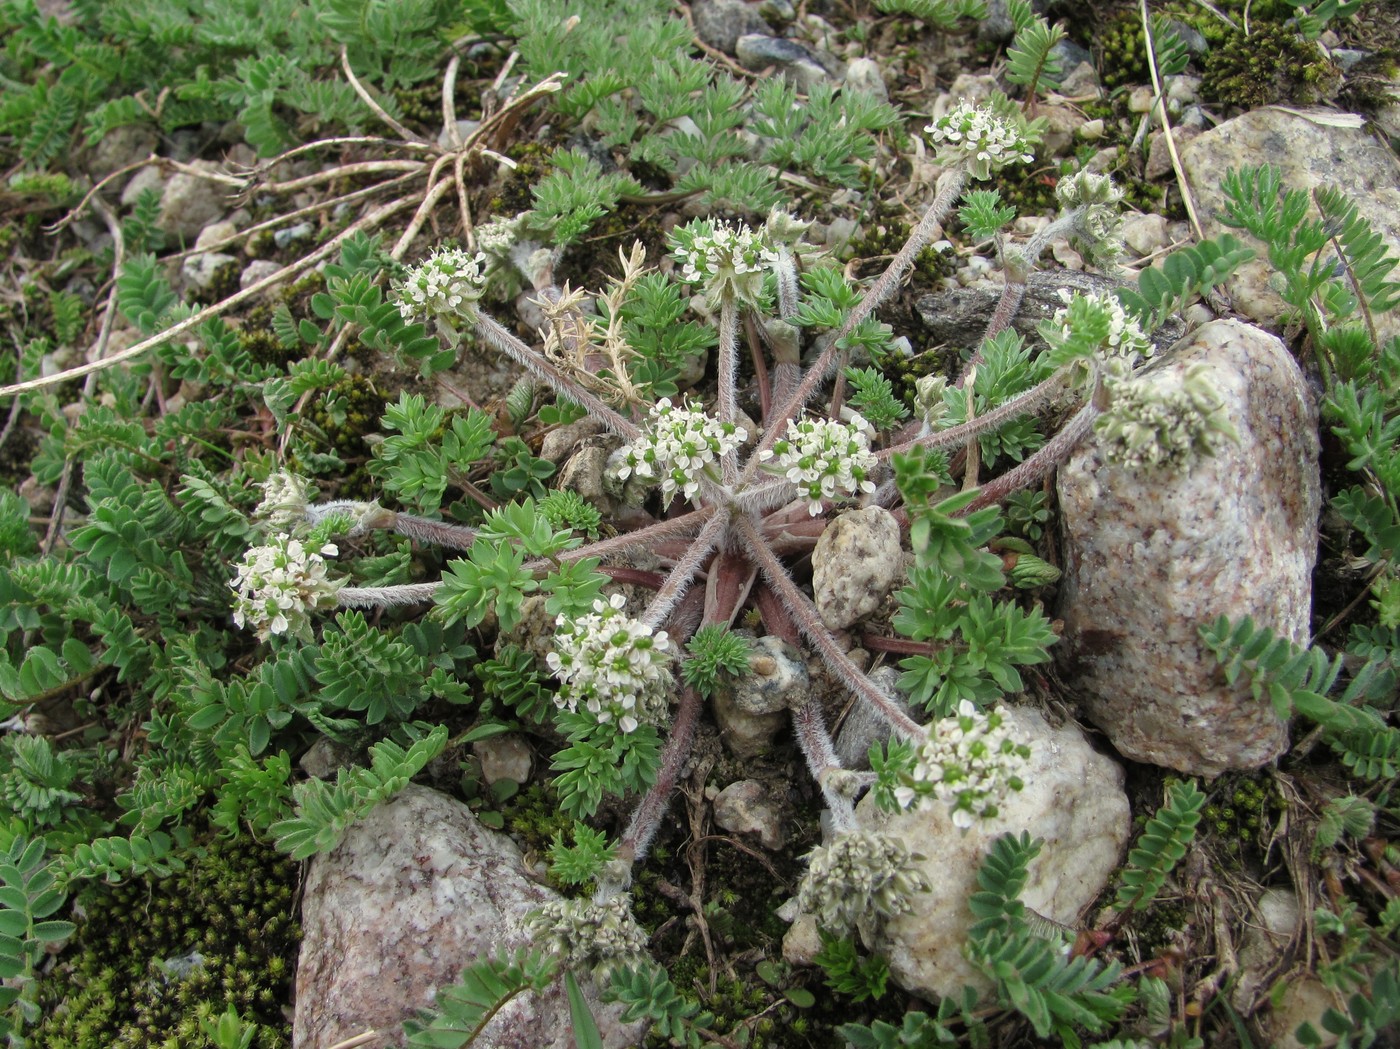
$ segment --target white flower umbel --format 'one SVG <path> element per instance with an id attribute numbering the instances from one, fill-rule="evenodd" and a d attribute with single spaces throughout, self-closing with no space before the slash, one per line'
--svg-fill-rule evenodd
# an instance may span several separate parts
<path id="1" fill-rule="evenodd" d="M 457 248 L 439 248 L 426 260 L 410 271 L 404 280 L 394 285 L 401 316 L 406 323 L 437 321 L 440 326 L 454 331 L 458 321 L 474 323 L 478 316 L 478 303 L 484 290 L 486 256 L 478 252 L 475 256 Z"/>
<path id="2" fill-rule="evenodd" d="M 618 894 L 601 903 L 578 899 L 551 901 L 530 917 L 530 926 L 568 968 L 590 971 L 601 980 L 614 967 L 639 964 L 646 959 L 647 936 L 632 915 L 629 894 Z"/>
<path id="3" fill-rule="evenodd" d="M 332 556 L 339 553 L 335 545 L 327 543 L 316 552 L 309 552 L 300 540 L 281 534 L 272 536 L 268 544 L 249 548 L 238 568 L 238 574 L 229 583 L 236 593 L 234 620 L 239 627 L 251 626 L 262 641 L 273 635 L 289 634 L 309 642 L 312 638 L 309 613 L 317 608 L 335 603 L 340 584 L 327 579 L 324 555 Z"/>
<path id="4" fill-rule="evenodd" d="M 839 835 L 830 844 L 817 847 L 808 856 L 808 868 L 799 885 L 796 899 L 799 909 L 814 916 L 822 929 L 843 936 L 865 917 L 889 918 L 913 911 L 911 898 L 915 893 L 930 891 L 929 883 L 915 865 L 917 859 L 899 839 L 858 830 Z"/>
<path id="5" fill-rule="evenodd" d="M 664 398 L 650 409 L 651 429 L 623 450 L 616 474 L 622 480 L 634 475 L 640 479 L 660 482 L 664 505 L 668 506 L 678 492 L 686 499 L 693 499 L 700 489 L 702 477 L 719 480 L 718 465 L 723 456 L 731 453 L 747 440 L 748 434 L 744 428 L 731 423 L 723 423 L 692 407 L 682 408 L 674 406 L 668 398 Z"/>
<path id="6" fill-rule="evenodd" d="M 977 820 L 994 818 L 1008 792 L 1021 790 L 1023 785 L 1017 773 L 1029 755 L 1029 748 L 1012 740 L 1004 727 L 1004 709 L 999 707 L 987 712 L 979 712 L 968 700 L 960 702 L 958 713 L 929 727 L 929 738 L 917 750 L 911 782 L 896 789 L 896 799 L 904 808 L 947 805 L 955 827 L 969 829 Z"/>
<path id="7" fill-rule="evenodd" d="M 1173 389 L 1165 376 L 1155 376 L 1152 381 L 1127 375 L 1125 369 L 1116 369 L 1105 376 L 1104 387 L 1112 403 L 1094 425 L 1106 459 L 1127 467 L 1181 469 L 1197 456 L 1213 454 L 1221 438 L 1238 440 L 1238 434 L 1225 412 L 1223 402 L 1211 379 L 1211 367 L 1201 362 L 1189 367 Z"/>
<path id="8" fill-rule="evenodd" d="M 1030 163 L 1034 158 L 1032 150 L 1036 140 L 1012 104 L 1005 106 L 993 104 L 974 106 L 964 99 L 949 112 L 923 129 L 937 149 L 936 161 L 946 167 L 961 166 L 972 178 L 984 180 L 1011 163 Z"/>
<path id="9" fill-rule="evenodd" d="M 814 516 L 820 513 L 823 499 L 846 498 L 873 491 L 875 487 L 869 477 L 877 465 L 877 458 L 869 449 L 874 430 L 858 412 L 850 411 L 848 421 L 842 422 L 822 418 L 791 420 L 783 437 L 760 453 L 760 459 L 769 463 L 765 468 L 772 473 L 780 474 L 797 486 L 809 501 L 809 513 Z"/>
<path id="10" fill-rule="evenodd" d="M 762 235 L 747 225 L 698 220 L 676 230 L 672 235 L 675 248 L 673 256 L 680 265 L 682 279 L 700 288 L 711 306 L 718 306 L 724 297 L 730 296 L 740 305 L 755 305 L 761 296 L 765 271 L 778 256 L 766 244 Z"/>
<path id="11" fill-rule="evenodd" d="M 549 667 L 564 685 L 555 703 L 574 712 L 581 706 L 602 722 L 615 720 L 624 733 L 634 731 L 641 720 L 656 720 L 666 709 L 671 678 L 669 664 L 674 649 L 665 631 L 655 631 L 648 625 L 623 613 L 624 597 L 615 593 L 609 600 L 595 600 L 592 613 L 573 619 L 560 615 L 554 650 L 546 656 Z"/>
<path id="12" fill-rule="evenodd" d="M 1097 350 L 1097 356 L 1103 359 L 1123 361 L 1131 366 L 1153 355 L 1155 348 L 1149 335 L 1145 332 L 1136 318 L 1128 313 L 1113 293 L 1106 291 L 1097 291 L 1087 296 L 1080 296 L 1088 307 L 1106 317 L 1108 321 L 1108 334 Z M 1058 332 L 1042 330 L 1050 344 L 1069 339 L 1071 335 L 1070 325 L 1071 303 L 1077 294 L 1061 288 L 1059 296 L 1067 305 L 1056 312 L 1050 323 L 1051 328 L 1058 327 Z"/>

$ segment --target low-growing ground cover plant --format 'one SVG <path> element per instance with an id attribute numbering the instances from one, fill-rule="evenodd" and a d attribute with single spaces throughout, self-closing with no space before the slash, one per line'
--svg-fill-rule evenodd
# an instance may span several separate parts
<path id="1" fill-rule="evenodd" d="M 537 953 L 482 960 L 410 1030 L 416 1045 L 462 1045 L 505 998 L 562 978 L 573 993 L 586 975 L 676 1043 L 727 1045 L 765 1036 L 763 1006 L 720 1013 L 713 953 L 708 998 L 648 962 L 641 881 L 714 694 L 748 671 L 756 631 L 810 652 L 825 678 L 792 717 L 793 736 L 833 832 L 791 870 L 793 894 L 823 927 L 822 977 L 840 996 L 883 1003 L 838 1034 L 856 1045 L 986 1044 L 997 1024 L 1065 1044 L 1149 1029 L 1182 1046 L 1202 1041 L 1167 984 L 1168 961 L 1127 975 L 1109 945 L 1148 914 L 1212 808 L 1197 785 L 1176 782 L 1152 800 L 1107 918 L 1081 936 L 1044 928 L 1017 898 L 1039 843 L 1006 835 L 984 862 L 967 954 L 998 984 L 995 1010 L 965 994 L 905 1015 L 851 929 L 902 912 L 924 884 L 899 846 L 856 825 L 852 801 L 869 790 L 889 809 L 943 805 L 959 827 L 994 818 L 1026 755 L 998 706 L 1049 660 L 1054 626 L 1032 595 L 1056 575 L 1030 544 L 1006 535 L 999 505 L 1012 497 L 1025 538 L 1046 517 L 1029 490 L 1094 429 L 1124 462 L 1178 470 L 1233 436 L 1212 389 L 1197 381 L 1166 402 L 1135 377 L 1158 325 L 1222 281 L 1251 252 L 1227 235 L 1180 250 L 1119 292 L 1071 296 L 1032 341 L 1011 328 L 1032 272 L 1060 236 L 1109 272 L 1119 258 L 1120 185 L 1087 169 L 1058 172 L 1056 220 L 1024 236 L 997 185 L 1034 161 L 1043 127 L 1033 106 L 1057 80 L 1054 27 L 1017 3 L 1008 77 L 1024 101 L 958 102 L 905 142 L 897 110 L 851 92 L 740 82 L 691 56 L 689 30 L 653 5 L 606 5 L 572 25 L 564 5 L 534 0 L 504 6 L 419 5 L 421 25 L 510 31 L 525 78 L 512 87 L 501 73 L 474 129 L 457 125 L 458 50 L 445 60 L 439 129 L 412 119 L 404 106 L 437 51 L 374 27 L 393 17 L 379 4 L 318 7 L 340 50 L 279 72 L 258 36 L 236 78 L 189 99 L 243 107 L 183 117 L 121 96 L 127 82 L 58 78 L 77 38 L 20 4 L 4 9 L 30 39 L 49 41 L 52 68 L 11 67 L 39 85 L 7 96 L 1 127 L 18 127 L 45 92 L 117 97 L 92 134 L 151 121 L 164 132 L 235 113 L 265 159 L 234 187 L 271 209 L 265 231 L 324 215 L 323 243 L 278 259 L 278 272 L 204 309 L 181 301 L 162 262 L 156 197 L 139 198 L 124 222 L 94 196 L 110 238 L 106 321 L 89 323 L 76 290 L 40 295 L 48 332 L 19 343 L 4 440 L 23 431 L 34 440 L 25 469 L 57 492 L 41 537 L 19 495 L 1 499 L 0 610 L 7 630 L 0 684 L 13 719 L 3 743 L 7 823 L 0 957 L 11 1040 L 37 1028 L 45 947 L 74 933 L 63 907 L 109 882 L 166 877 L 203 861 L 211 845 L 190 829 L 201 812 L 220 835 L 268 840 L 295 860 L 330 851 L 353 821 L 470 744 L 507 731 L 532 732 L 549 752 L 551 877 L 571 895 L 536 916 Z M 1267 168 L 1229 177 L 1232 222 L 1260 239 L 1283 282 L 1354 479 L 1332 505 L 1364 541 L 1374 621 L 1354 628 L 1343 655 L 1286 645 L 1248 622 L 1210 625 L 1206 642 L 1269 703 L 1307 718 L 1357 786 L 1329 804 L 1317 847 L 1354 856 L 1393 813 L 1394 594 L 1396 341 L 1379 339 L 1373 318 L 1396 304 L 1393 264 L 1345 198 L 1319 193 L 1317 223 Z M 985 335 L 950 369 L 899 388 L 900 346 L 878 312 L 954 215 L 970 243 L 992 242 L 1006 281 Z M 830 521 L 854 506 L 884 507 L 914 555 L 887 631 L 873 625 L 860 643 L 900 657 L 899 693 L 870 676 L 820 614 L 807 584 L 807 558 Z M 892 147 L 927 151 L 944 174 L 876 280 L 858 282 L 809 237 L 794 183 L 857 190 Z M 1337 949 L 1318 969 L 1349 1001 L 1332 1023 L 1383 1027 L 1395 906 L 1363 914 L 1341 896 L 1317 923 Z M 614 436 L 595 505 L 558 481 L 538 430 L 587 420 Z M 839 767 L 828 721 L 832 692 L 879 713 L 893 733 L 865 773 Z M 680 199 L 705 217 L 658 228 L 579 265 L 590 239 L 620 210 Z M 281 1044 L 275 1010 L 227 998 L 203 1017 L 214 1044 Z M 96 24 L 129 40 L 192 40 L 228 61 L 215 21 L 176 13 L 148 39 L 125 6 Z M 469 387 L 459 409 L 435 403 L 466 360 L 509 359 L 523 373 L 494 404 Z M 588 133 L 533 159 L 513 136 L 543 108 Z M 332 81 L 347 105 L 319 108 L 317 127 L 354 134 L 296 146 L 289 114 Z M 752 971 L 797 1026 L 813 995 L 769 960 Z M 335 777 L 298 780 L 292 761 L 317 739 L 347 748 Z M 99 337 L 98 361 L 54 376 L 52 356 L 87 331 Z M 27 164 L 50 161 L 76 117 L 17 144 Z M 468 796 L 517 834 L 509 800 L 484 794 L 466 775 Z M 980 16 L 977 5 L 931 5 L 912 13 L 934 24 Z M 293 166 L 314 150 L 369 150 L 307 174 Z M 536 164 L 483 203 L 473 180 Z M 103 357 L 118 312 L 140 336 L 125 351 Z M 280 283 L 286 290 L 234 324 L 224 316 Z M 317 185 L 334 191 L 294 214 L 279 202 Z M 615 48 L 616 18 L 637 18 L 628 49 Z M 596 143 L 628 153 L 626 167 L 600 163 Z M 610 278 L 593 296 L 560 277 Z M 515 213 L 491 203 L 525 188 Z M 722 897 L 698 921 L 725 923 Z M 512 314 L 537 316 L 529 338 Z M 376 120 L 397 137 L 362 134 Z"/>

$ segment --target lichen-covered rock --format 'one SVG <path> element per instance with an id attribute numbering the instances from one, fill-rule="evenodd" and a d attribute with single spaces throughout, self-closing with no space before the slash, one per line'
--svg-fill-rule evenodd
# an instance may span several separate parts
<path id="1" fill-rule="evenodd" d="M 778 637 L 770 635 L 757 639 L 752 645 L 749 673 L 726 677 L 716 691 L 713 707 L 723 740 L 731 752 L 740 758 L 753 757 L 768 751 L 775 735 L 788 721 L 788 709 L 794 709 L 806 701 L 810 687 L 809 673 L 799 651 Z"/>
<path id="2" fill-rule="evenodd" d="M 483 828 L 464 805 L 427 788 L 411 785 L 352 827 L 336 850 L 313 861 L 306 880 L 302 919 L 304 935 L 297 979 L 294 1045 L 303 1049 L 320 1049 L 373 1028 L 386 1032 L 378 1046 L 403 1046 L 400 1023 L 418 1009 L 431 1006 L 436 989 L 458 981 L 465 966 L 494 953 L 528 945 L 527 915 L 558 895 L 526 877 L 520 852 L 508 836 Z M 488 1049 L 565 1049 L 574 1045 L 562 981 L 557 981 L 543 996 L 520 995 L 502 1008 L 472 1045 Z M 635 1045 L 640 1027 L 618 1023 L 618 1007 L 593 1003 L 592 1008 L 607 1046 Z M 593 999 L 591 981 L 584 980 L 585 993 Z"/>
<path id="3" fill-rule="evenodd" d="M 826 63 L 837 64 L 834 60 L 798 42 L 759 33 L 748 33 L 737 38 L 734 52 L 740 64 L 747 69 L 758 71 L 772 67 L 802 92 L 809 92 L 818 85 L 833 79 Z"/>
<path id="4" fill-rule="evenodd" d="M 968 901 L 976 887 L 976 873 L 995 839 L 1004 833 L 1025 831 L 1044 842 L 1040 855 L 1030 864 L 1028 882 L 1020 898 L 1037 913 L 1063 924 L 1074 924 L 1103 889 L 1120 859 L 1131 830 L 1131 815 L 1120 766 L 1094 750 L 1073 723 L 1054 729 L 1037 710 L 1007 707 L 1005 724 L 1012 739 L 1032 748 L 1022 775 L 1026 788 L 1008 796 L 997 819 L 977 821 L 967 832 L 955 827 L 948 809 L 941 806 L 890 816 L 879 811 L 868 796 L 856 808 L 861 828 L 900 838 L 910 853 L 925 857 L 915 865 L 934 890 L 912 896 L 913 912 L 886 920 L 881 927 L 863 922 L 860 933 L 870 948 L 886 959 L 893 979 L 907 991 L 931 999 L 957 994 L 964 985 L 990 991 L 990 983 L 961 953 L 973 918 Z"/>
<path id="5" fill-rule="evenodd" d="M 1318 119 L 1280 108 L 1259 108 L 1194 137 L 1180 152 L 1183 167 L 1208 236 L 1228 232 L 1259 248 L 1259 244 L 1240 230 L 1226 227 L 1218 220 L 1223 210 L 1222 175 L 1229 169 L 1268 163 L 1280 168 L 1283 185 L 1310 195 L 1317 186 L 1331 186 L 1346 194 L 1384 240 L 1390 255 L 1400 254 L 1400 158 L 1362 128 L 1332 126 L 1333 111 L 1318 111 Z M 1274 322 L 1286 307 L 1268 282 L 1272 270 L 1262 249 L 1257 258 L 1241 267 L 1227 285 L 1237 310 L 1260 322 Z M 1382 340 L 1400 333 L 1400 315 L 1394 311 L 1374 317 Z"/>
<path id="6" fill-rule="evenodd" d="M 1106 462 L 1102 444 L 1091 434 L 1061 470 L 1058 485 L 1064 530 L 1063 639 L 1056 648 L 1067 678 L 1089 714 L 1125 756 L 1192 774 L 1215 776 L 1228 769 L 1255 768 L 1275 758 L 1286 746 L 1286 730 L 1269 703 L 1254 700 L 1245 682 L 1227 685 L 1216 661 L 1198 638 L 1198 628 L 1224 614 L 1235 620 L 1246 616 L 1299 643 L 1308 631 L 1320 490 L 1316 413 L 1295 360 L 1275 337 L 1237 321 L 1216 321 L 1202 327 L 1143 375 L 1147 380 L 1172 383 L 1194 364 L 1206 364 L 1240 442 L 1222 441 L 1215 455 L 1196 459 L 1186 470 L 1135 469 Z"/>
<path id="7" fill-rule="evenodd" d="M 693 6 L 692 13 L 696 34 L 702 42 L 726 54 L 733 55 L 739 37 L 750 34 L 765 34 L 769 32 L 769 26 L 758 10 L 741 0 L 700 0 Z"/>
<path id="8" fill-rule="evenodd" d="M 875 611 L 883 601 L 899 576 L 902 563 L 899 526 L 893 515 L 882 507 L 874 505 L 843 513 L 833 520 L 820 537 L 812 554 L 814 602 L 825 625 L 834 629 L 843 629 Z"/>
<path id="9" fill-rule="evenodd" d="M 165 232 L 187 240 L 195 239 L 203 228 L 219 219 L 225 212 L 225 189 L 218 183 L 181 171 L 171 176 L 164 184 L 158 225 Z M 212 173 L 219 171 L 217 165 L 210 162 L 195 160 L 190 167 Z"/>

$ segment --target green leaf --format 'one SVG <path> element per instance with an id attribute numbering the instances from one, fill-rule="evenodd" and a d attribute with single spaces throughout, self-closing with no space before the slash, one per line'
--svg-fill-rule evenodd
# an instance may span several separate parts
<path id="1" fill-rule="evenodd" d="M 565 984 L 570 1010 L 570 1017 L 576 1049 L 603 1049 L 604 1044 L 595 1020 L 571 971 L 565 971 Z"/>

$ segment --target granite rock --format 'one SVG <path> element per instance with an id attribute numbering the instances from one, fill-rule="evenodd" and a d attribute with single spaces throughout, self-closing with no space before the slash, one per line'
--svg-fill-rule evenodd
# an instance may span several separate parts
<path id="1" fill-rule="evenodd" d="M 775 801 L 770 790 L 757 780 L 745 779 L 729 784 L 714 797 L 712 804 L 716 825 L 733 834 L 755 834 L 764 848 L 772 850 L 780 849 L 787 839 L 782 826 L 781 807 Z"/>
<path id="2" fill-rule="evenodd" d="M 294 1046 L 298 1049 L 320 1049 L 374 1027 L 387 1033 L 375 1046 L 403 1046 L 400 1021 L 432 1003 L 436 989 L 456 982 L 467 965 L 502 949 L 509 951 L 532 942 L 525 926 L 528 914 L 558 896 L 526 876 L 521 853 L 508 836 L 483 828 L 463 804 L 430 789 L 411 785 L 349 829 L 337 849 L 312 861 L 306 881 L 302 917 L 304 934 L 297 974 Z M 574 1043 L 562 981 L 557 981 L 543 995 L 522 995 L 505 1004 L 473 1044 L 481 1049 L 572 1049 Z M 598 1005 L 590 980 L 583 985 L 607 1047 L 633 1046 L 641 1035 L 640 1026 L 621 1024 L 618 1007 Z"/>
<path id="3" fill-rule="evenodd" d="M 1056 646 L 1066 680 L 1090 715 L 1124 756 L 1193 774 L 1215 776 L 1227 770 L 1255 768 L 1273 759 L 1286 747 L 1286 729 L 1268 702 L 1255 701 L 1245 681 L 1228 686 L 1217 663 L 1198 637 L 1198 628 L 1224 614 L 1237 621 L 1245 615 L 1298 643 L 1307 639 L 1320 493 L 1316 411 L 1295 360 L 1276 337 L 1239 321 L 1215 321 L 1205 325 L 1142 373 L 1145 379 L 1172 384 L 1192 364 L 1206 364 L 1241 440 L 1223 442 L 1215 455 L 1199 459 L 1186 471 L 1132 469 L 1107 462 L 1092 434 L 1060 470 L 1058 485 L 1065 544 L 1060 614 L 1065 624 L 1062 643 Z"/>
<path id="4" fill-rule="evenodd" d="M 1220 221 L 1224 202 L 1221 180 L 1227 170 L 1268 162 L 1281 170 L 1283 186 L 1310 194 L 1315 187 L 1331 186 L 1345 193 L 1382 237 L 1391 256 L 1400 255 L 1400 157 L 1362 128 L 1331 126 L 1336 111 L 1320 110 L 1313 115 L 1267 106 L 1231 119 L 1187 142 L 1181 152 L 1182 167 L 1193 192 L 1207 237 L 1229 232 L 1259 249 L 1259 257 L 1241 267 L 1226 285 L 1238 310 L 1262 324 L 1277 320 L 1286 306 L 1268 282 L 1272 269 L 1261 246 L 1242 231 L 1224 226 Z M 1400 333 L 1400 312 L 1377 315 L 1377 328 L 1382 340 Z"/>
<path id="5" fill-rule="evenodd" d="M 934 890 L 913 897 L 913 911 L 877 926 L 863 923 L 860 932 L 868 947 L 886 959 L 893 979 L 907 991 L 930 1000 L 958 994 L 965 984 L 989 993 L 991 982 L 963 956 L 963 947 L 974 918 L 969 906 L 978 870 L 996 838 L 1009 831 L 1025 831 L 1044 842 L 1040 855 L 1030 864 L 1027 884 L 1020 897 L 1034 911 L 1062 924 L 1074 924 L 1099 895 L 1119 862 L 1131 830 L 1131 815 L 1119 765 L 1093 749 L 1075 724 L 1053 728 L 1037 710 L 1007 707 L 1006 725 L 1012 739 L 1030 746 L 1031 754 L 1022 773 L 1026 788 L 1008 796 L 998 819 L 981 821 L 965 832 L 955 827 L 947 809 L 942 806 L 890 816 L 881 812 L 868 795 L 857 807 L 858 825 L 902 840 L 910 852 L 925 857 L 917 864 Z"/>

